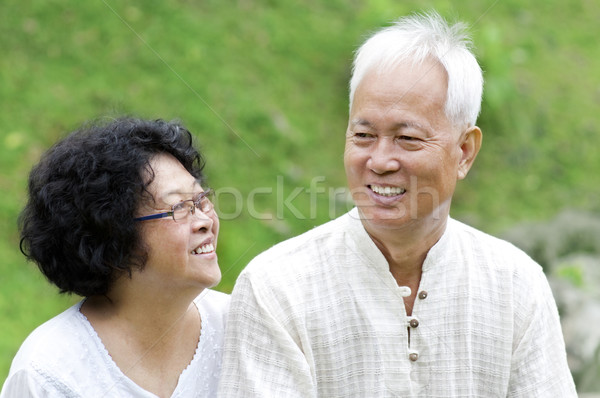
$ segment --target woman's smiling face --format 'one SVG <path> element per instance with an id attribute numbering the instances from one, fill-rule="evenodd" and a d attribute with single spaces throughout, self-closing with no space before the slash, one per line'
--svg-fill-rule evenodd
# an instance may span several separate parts
<path id="1" fill-rule="evenodd" d="M 172 217 L 168 217 L 140 222 L 142 239 L 148 251 L 148 260 L 142 272 L 154 283 L 179 289 L 189 288 L 199 290 L 215 286 L 220 280 L 221 276 L 216 253 L 217 240 L 219 229 L 219 219 L 213 208 L 206 215 L 197 208 L 194 214 L 189 214 L 185 219 L 175 222 Z M 141 206 L 138 216 L 142 216 L 169 211 L 174 204 L 193 198 L 203 191 L 197 180 L 171 155 L 161 154 L 154 157 L 150 163 L 155 176 L 148 188 L 155 201 Z"/>

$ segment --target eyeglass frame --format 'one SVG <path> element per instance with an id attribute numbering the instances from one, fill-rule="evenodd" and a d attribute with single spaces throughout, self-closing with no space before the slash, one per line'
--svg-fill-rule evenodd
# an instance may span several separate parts
<path id="1" fill-rule="evenodd" d="M 145 221 L 149 220 L 165 218 L 170 216 L 174 222 L 178 222 L 175 218 L 175 208 L 184 204 L 187 202 L 192 202 L 194 206 L 190 207 L 190 212 L 185 217 L 186 220 L 189 215 L 194 215 L 196 210 L 200 211 L 201 213 L 206 214 L 214 209 L 214 205 L 210 199 L 210 198 L 214 193 L 212 189 L 208 189 L 202 192 L 201 192 L 194 198 L 181 201 L 171 206 L 171 211 L 158 213 L 150 215 L 138 217 L 133 219 L 135 221 Z M 201 201 L 205 198 L 210 202 L 210 209 L 203 211 L 200 206 L 201 206 Z"/>

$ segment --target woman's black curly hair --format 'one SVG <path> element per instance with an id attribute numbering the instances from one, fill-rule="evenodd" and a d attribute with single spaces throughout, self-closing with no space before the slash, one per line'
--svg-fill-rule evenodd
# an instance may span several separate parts
<path id="1" fill-rule="evenodd" d="M 148 258 L 133 216 L 143 200 L 152 200 L 147 188 L 154 176 L 149 161 L 158 154 L 167 153 L 173 155 L 193 176 L 202 181 L 203 158 L 194 146 L 191 133 L 178 123 L 159 120 L 147 120 L 125 117 L 105 123 L 91 123 L 72 133 L 49 149 L 30 173 L 28 187 L 29 199 L 19 218 L 21 237 L 21 250 L 28 259 L 36 263 L 44 275 L 64 293 L 74 293 L 86 297 L 106 294 L 117 276 L 131 272 L 134 267 L 142 269 Z"/>

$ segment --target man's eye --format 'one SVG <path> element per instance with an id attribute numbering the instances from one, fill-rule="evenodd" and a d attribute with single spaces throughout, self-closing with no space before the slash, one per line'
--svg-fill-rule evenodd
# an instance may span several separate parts
<path id="1" fill-rule="evenodd" d="M 355 137 L 358 138 L 368 138 L 372 137 L 372 134 L 368 133 L 363 133 L 357 132 L 356 134 L 355 132 Z"/>
<path id="2" fill-rule="evenodd" d="M 403 148 L 407 150 L 418 150 L 423 148 L 423 140 L 417 136 L 407 135 L 401 135 L 396 138 L 396 142 Z"/>

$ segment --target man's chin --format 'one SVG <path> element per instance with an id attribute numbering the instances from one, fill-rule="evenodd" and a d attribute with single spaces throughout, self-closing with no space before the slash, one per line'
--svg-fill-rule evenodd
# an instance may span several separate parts
<path id="1" fill-rule="evenodd" d="M 404 208 L 391 207 L 387 208 L 359 207 L 359 215 L 362 222 L 369 225 L 380 228 L 396 228 L 411 222 L 411 218 Z"/>

